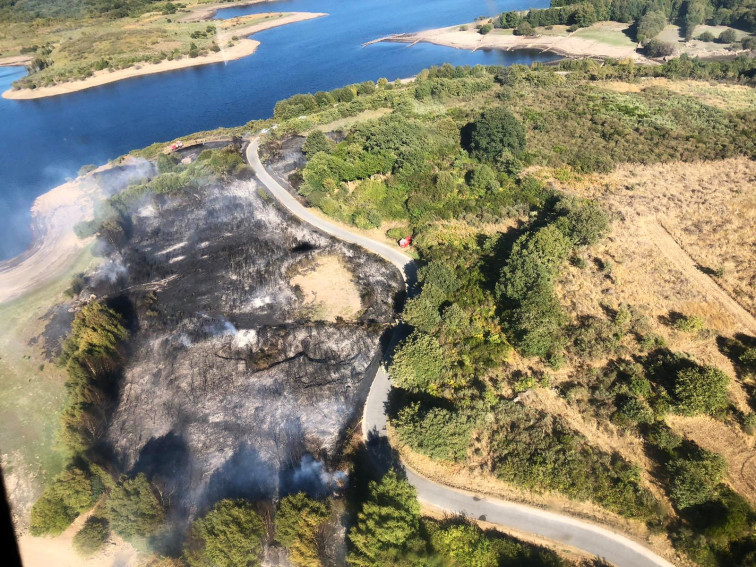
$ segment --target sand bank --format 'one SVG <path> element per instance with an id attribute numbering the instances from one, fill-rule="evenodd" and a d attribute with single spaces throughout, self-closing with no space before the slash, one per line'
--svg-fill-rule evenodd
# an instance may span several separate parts
<path id="1" fill-rule="evenodd" d="M 22 100 L 35 99 L 65 94 L 84 90 L 131 78 L 210 64 L 227 62 L 251 55 L 259 47 L 259 42 L 246 38 L 237 40 L 232 47 L 224 47 L 219 52 L 193 58 L 185 57 L 181 59 L 150 64 L 147 63 L 124 69 L 112 71 L 104 70 L 95 72 L 91 77 L 81 80 L 63 83 L 48 87 L 29 89 L 7 90 L 1 95 L 7 99 Z M 281 18 L 231 30 L 225 35 L 219 36 L 219 45 L 223 45 L 233 36 L 244 36 L 280 26 L 324 16 L 325 13 L 303 13 L 289 13 Z"/>
<path id="2" fill-rule="evenodd" d="M 65 183 L 38 197 L 32 206 L 32 244 L 27 250 L 15 258 L 0 262 L 0 303 L 13 300 L 57 278 L 68 269 L 92 239 L 79 239 L 74 232 L 74 227 L 77 223 L 93 218 L 95 202 L 106 198 L 103 185 L 115 190 L 150 174 L 152 168 L 146 161 L 139 158 L 127 157 L 119 164 L 108 164 L 100 167 L 88 174 Z"/>
<path id="3" fill-rule="evenodd" d="M 587 37 L 581 37 L 579 33 L 572 33 L 565 35 L 545 35 L 529 37 L 512 35 L 495 30 L 486 35 L 481 35 L 475 28 L 475 23 L 466 24 L 467 30 L 460 30 L 461 25 L 405 34 L 398 34 L 379 39 L 371 43 L 382 41 L 409 43 L 423 42 L 469 50 L 487 49 L 518 50 L 534 50 L 549 52 L 568 57 L 591 57 L 625 59 L 631 59 L 639 63 L 655 63 L 636 51 L 634 45 L 617 45 Z M 601 22 L 604 28 L 611 23 Z M 628 24 L 613 24 L 626 27 Z"/>
<path id="4" fill-rule="evenodd" d="M 28 55 L 18 55 L 16 56 L 12 56 L 0 58 L 0 67 L 7 66 L 25 66 L 32 61 L 32 57 Z"/>
<path id="5" fill-rule="evenodd" d="M 279 0 L 242 0 L 238 2 L 217 3 L 202 5 L 195 7 L 191 7 L 191 12 L 179 20 L 183 22 L 197 22 L 212 19 L 218 11 L 223 9 L 244 7 L 257 4 L 275 2 Z"/>

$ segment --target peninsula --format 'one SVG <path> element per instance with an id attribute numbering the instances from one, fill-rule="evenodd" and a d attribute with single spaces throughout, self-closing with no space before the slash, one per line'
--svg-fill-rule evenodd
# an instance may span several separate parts
<path id="1" fill-rule="evenodd" d="M 293 12 L 276 12 L 257 14 L 210 22 L 219 6 L 202 4 L 187 11 L 185 16 L 177 18 L 155 12 L 112 20 L 88 20 L 84 26 L 81 21 L 68 21 L 36 32 L 11 22 L 7 39 L 0 40 L 0 54 L 9 54 L 0 58 L 0 66 L 26 65 L 29 74 L 15 83 L 12 88 L 3 93 L 3 98 L 20 100 L 35 99 L 75 92 L 135 77 L 239 59 L 254 53 L 260 43 L 247 36 L 261 31 L 328 15 L 323 13 Z"/>

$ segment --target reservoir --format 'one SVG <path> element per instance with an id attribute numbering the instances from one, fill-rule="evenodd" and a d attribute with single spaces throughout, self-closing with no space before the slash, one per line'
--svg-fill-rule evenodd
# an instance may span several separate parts
<path id="1" fill-rule="evenodd" d="M 468 51 L 426 44 L 377 43 L 363 48 L 361 44 L 386 35 L 452 25 L 505 11 L 549 6 L 547 0 L 286 0 L 218 11 L 216 18 L 227 18 L 260 12 L 281 11 L 328 12 L 328 16 L 268 30 L 254 35 L 261 44 L 255 54 L 239 60 L 135 78 L 71 94 L 34 100 L 14 101 L 0 98 L 0 260 L 11 258 L 27 247 L 31 237 L 29 228 L 30 208 L 35 198 L 72 176 L 85 164 L 101 164 L 131 150 L 197 131 L 236 125 L 271 116 L 275 102 L 292 94 L 328 90 L 348 84 L 385 77 L 390 80 L 411 76 L 425 68 L 447 62 L 456 65 L 504 65 L 554 60 L 554 55 L 535 52 Z M 22 67 L 0 67 L 0 90 L 5 91 L 26 72 Z"/>

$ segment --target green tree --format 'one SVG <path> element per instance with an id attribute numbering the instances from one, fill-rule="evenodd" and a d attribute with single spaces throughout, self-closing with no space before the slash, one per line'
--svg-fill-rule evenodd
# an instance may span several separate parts
<path id="1" fill-rule="evenodd" d="M 190 567 L 255 567 L 261 564 L 262 547 L 265 530 L 263 522 L 250 503 L 244 500 L 221 500 L 205 516 L 194 521 L 185 544 L 184 555 Z"/>
<path id="2" fill-rule="evenodd" d="M 414 332 L 396 350 L 390 369 L 390 374 L 396 386 L 414 392 L 422 392 L 435 391 L 442 382 L 444 367 L 444 353 L 437 339 L 429 334 Z"/>
<path id="3" fill-rule="evenodd" d="M 676 506 L 681 509 L 701 504 L 713 499 L 717 493 L 717 487 L 726 474 L 727 466 L 725 460 L 718 454 L 701 449 L 696 456 L 688 459 L 684 458 L 673 459 L 667 466 L 670 477 L 670 495 Z"/>
<path id="4" fill-rule="evenodd" d="M 329 510 L 325 503 L 312 499 L 304 493 L 299 493 L 282 498 L 276 518 L 276 539 L 290 551 L 290 561 L 295 565 L 302 567 L 317 567 L 321 566 L 320 553 L 322 546 L 322 527 L 330 518 Z"/>
<path id="5" fill-rule="evenodd" d="M 482 160 L 495 161 L 504 151 L 508 150 L 515 156 L 521 154 L 525 146 L 525 128 L 515 116 L 505 108 L 498 107 L 483 112 L 479 118 L 468 127 L 469 132 L 467 145 L 472 154 Z"/>
<path id="6" fill-rule="evenodd" d="M 101 549 L 107 541 L 110 534 L 109 524 L 107 519 L 101 517 L 93 516 L 88 518 L 83 527 L 76 534 L 73 539 L 73 547 L 79 554 L 85 557 L 93 554 Z"/>
<path id="7" fill-rule="evenodd" d="M 734 43 L 737 39 L 736 32 L 732 29 L 727 29 L 722 31 L 718 37 L 717 40 L 719 43 L 728 44 Z"/>
<path id="8" fill-rule="evenodd" d="M 529 22 L 525 21 L 521 21 L 517 26 L 514 32 L 514 35 L 523 36 L 531 36 L 536 35 L 533 26 Z"/>
<path id="9" fill-rule="evenodd" d="M 678 409 L 683 415 L 715 414 L 726 408 L 728 404 L 727 388 L 730 378 L 721 370 L 712 366 L 698 366 L 680 370 L 676 376 L 674 386 L 674 394 Z"/>
<path id="10" fill-rule="evenodd" d="M 463 567 L 499 567 L 499 554 L 489 538 L 476 526 L 464 524 L 450 527 L 434 533 L 431 542 L 434 551 L 440 556 L 450 559 L 453 565 Z"/>
<path id="11" fill-rule="evenodd" d="M 75 466 L 70 466 L 59 475 L 44 491 L 31 510 L 30 528 L 32 535 L 57 535 L 67 528 L 79 514 L 90 508 L 94 503 L 95 497 L 90 476 L 83 470 Z"/>
<path id="12" fill-rule="evenodd" d="M 112 490 L 107 502 L 107 514 L 113 531 L 127 539 L 131 539 L 135 537 L 149 537 L 155 534 L 162 526 L 165 516 L 165 507 L 158 498 L 152 486 L 144 474 L 140 473 L 134 478 L 123 477 Z"/>
<path id="13" fill-rule="evenodd" d="M 322 131 L 319 130 L 315 130 L 308 135 L 303 146 L 303 151 L 308 159 L 313 157 L 317 152 L 327 152 L 331 149 L 332 143 Z"/>
<path id="14" fill-rule="evenodd" d="M 556 208 L 556 212 L 561 215 L 556 224 L 568 238 L 577 246 L 589 246 L 597 243 L 606 235 L 610 227 L 609 219 L 596 201 L 584 199 L 571 198 L 567 197 L 560 200 Z"/>
<path id="15" fill-rule="evenodd" d="M 353 549 L 348 558 L 349 563 L 357 567 L 386 567 L 393 566 L 398 558 L 422 545 L 422 540 L 418 541 L 418 533 L 420 525 L 420 507 L 417 501 L 415 489 L 404 480 L 398 478 L 395 472 L 389 471 L 379 483 L 372 481 L 369 486 L 369 495 L 357 517 L 357 523 L 350 532 L 348 537 Z"/>
<path id="16" fill-rule="evenodd" d="M 643 15 L 638 21 L 636 28 L 636 40 L 642 43 L 655 37 L 663 30 L 667 23 L 666 15 L 661 10 L 652 10 Z"/>

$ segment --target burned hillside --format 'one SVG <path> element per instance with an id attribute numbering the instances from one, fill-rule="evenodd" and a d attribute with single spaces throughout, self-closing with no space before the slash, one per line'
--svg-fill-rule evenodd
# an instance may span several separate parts
<path id="1" fill-rule="evenodd" d="M 107 262 L 89 279 L 95 293 L 121 305 L 121 312 L 131 311 L 132 334 L 118 400 L 106 437 L 121 471 L 144 472 L 164 486 L 173 506 L 189 511 L 228 496 L 263 497 L 295 489 L 328 490 L 327 463 L 347 425 L 354 419 L 369 388 L 368 368 L 378 363 L 380 337 L 394 316 L 394 300 L 402 287 L 400 275 L 379 259 L 316 232 L 277 208 L 252 181 L 233 178 L 223 182 L 204 183 L 175 195 L 149 195 L 134 206 L 123 241 L 111 246 Z M 326 256 L 338 256 L 351 273 L 361 299 L 360 309 L 351 320 L 322 321 L 303 308 L 301 293 L 289 282 L 293 269 Z"/>

